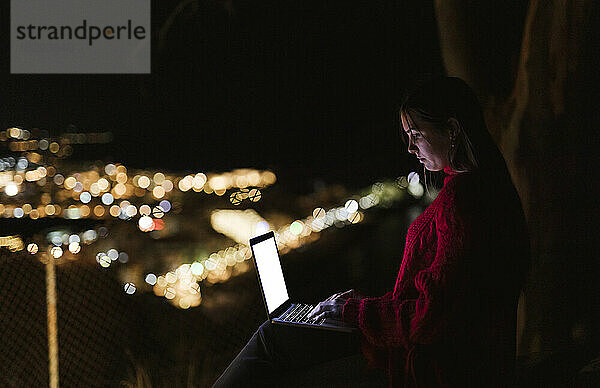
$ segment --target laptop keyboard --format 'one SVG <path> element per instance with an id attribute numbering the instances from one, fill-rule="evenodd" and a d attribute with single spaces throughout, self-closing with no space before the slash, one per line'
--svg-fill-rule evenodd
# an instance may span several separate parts
<path id="1" fill-rule="evenodd" d="M 308 318 L 308 314 L 312 311 L 315 305 L 303 304 L 297 304 L 280 316 L 281 321 L 303 323 L 316 324 L 318 325 L 324 322 L 325 318 L 318 319 L 312 318 Z"/>

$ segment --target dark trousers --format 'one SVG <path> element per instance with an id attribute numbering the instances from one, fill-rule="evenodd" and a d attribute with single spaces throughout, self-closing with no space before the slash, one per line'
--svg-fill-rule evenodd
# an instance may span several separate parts
<path id="1" fill-rule="evenodd" d="M 360 352 L 360 339 L 357 333 L 345 333 L 320 329 L 295 327 L 276 324 L 267 321 L 261 325 L 248 342 L 215 383 L 212 387 L 267 386 L 274 386 L 285 385 L 286 379 L 294 379 L 294 375 L 307 371 L 309 374 L 310 368 L 333 360 L 355 356 L 360 364 L 367 365 Z"/>

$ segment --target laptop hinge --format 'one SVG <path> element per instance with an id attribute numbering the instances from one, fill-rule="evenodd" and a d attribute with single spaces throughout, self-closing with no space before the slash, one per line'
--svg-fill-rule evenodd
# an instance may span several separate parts
<path id="1" fill-rule="evenodd" d="M 269 315 L 269 319 L 277 318 L 291 306 L 292 304 L 289 299 L 281 305 L 270 314 Z"/>

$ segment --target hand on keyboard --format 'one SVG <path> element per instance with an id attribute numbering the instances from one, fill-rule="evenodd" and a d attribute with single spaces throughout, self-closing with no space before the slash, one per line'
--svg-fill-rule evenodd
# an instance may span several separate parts
<path id="1" fill-rule="evenodd" d="M 318 304 L 309 314 L 309 318 L 315 318 L 319 319 L 326 318 L 336 319 L 342 321 L 342 315 L 343 307 L 351 292 L 353 292 L 352 290 L 341 293 L 335 294 L 323 301 Z"/>

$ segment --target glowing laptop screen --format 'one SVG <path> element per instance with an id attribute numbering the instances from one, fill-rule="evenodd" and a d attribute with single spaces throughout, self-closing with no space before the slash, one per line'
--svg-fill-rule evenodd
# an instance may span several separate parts
<path id="1" fill-rule="evenodd" d="M 280 306 L 289 299 L 288 292 L 286 287 L 280 262 L 274 237 L 272 237 L 253 245 L 253 251 L 260 281 L 269 314 L 276 310 Z"/>

